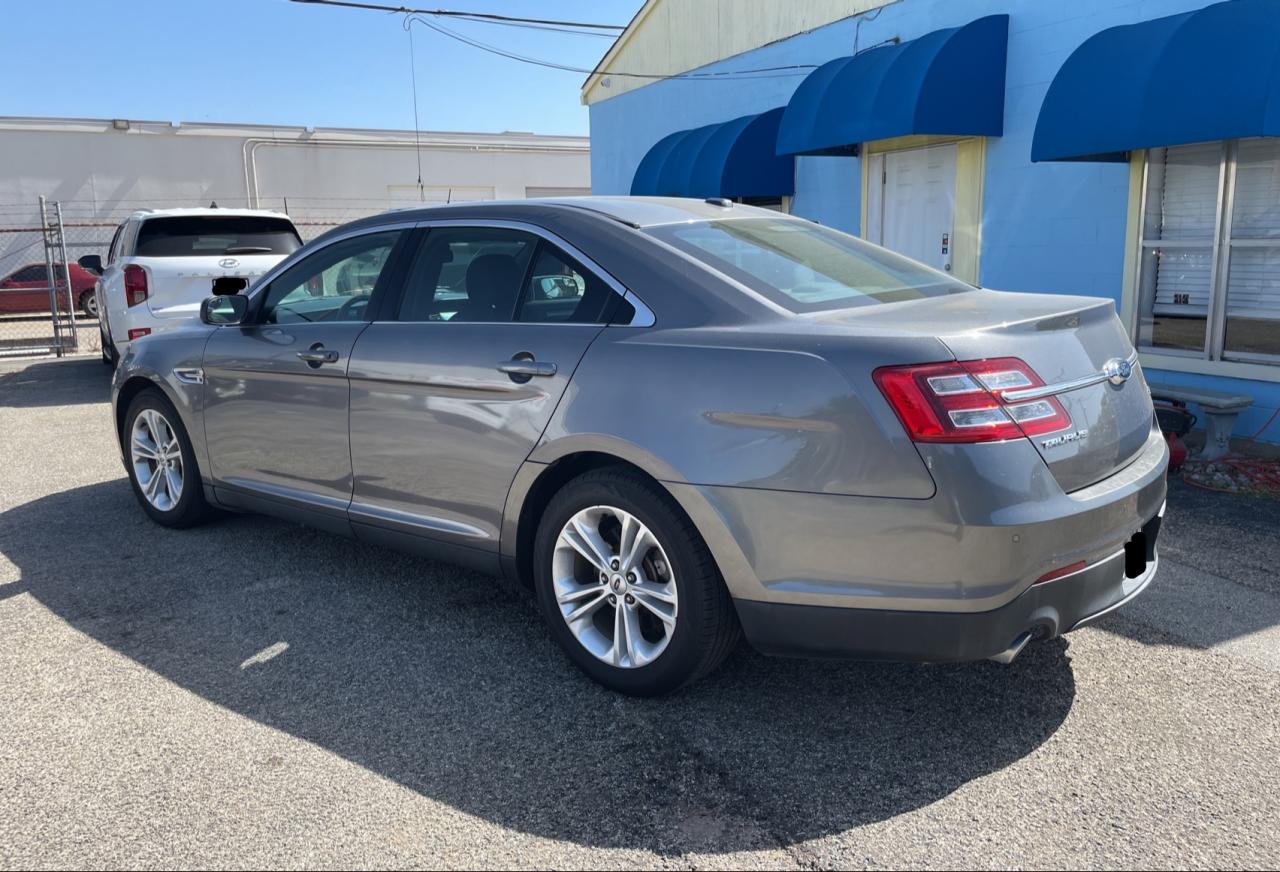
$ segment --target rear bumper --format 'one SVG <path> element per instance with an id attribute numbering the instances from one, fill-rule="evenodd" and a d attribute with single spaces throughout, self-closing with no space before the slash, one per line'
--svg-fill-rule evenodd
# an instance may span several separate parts
<path id="1" fill-rule="evenodd" d="M 868 498 L 829 494 L 667 483 L 668 488 L 701 531 L 735 600 L 884 611 L 982 613 L 1008 605 L 1046 574 L 1081 561 L 1093 567 L 1113 555 L 1160 510 L 1165 498 L 1168 446 L 1154 427 L 1143 451 L 1129 465 L 1098 484 L 1070 494 L 1063 492 L 1030 441 L 943 447 L 948 453 L 935 452 L 932 472 L 939 492 L 931 499 Z"/>
<path id="2" fill-rule="evenodd" d="M 1154 427 L 1142 451 L 1126 466 L 1094 485 L 1065 494 L 1030 441 L 933 447 L 929 456 L 938 491 L 931 499 L 878 498 L 666 483 L 704 536 L 737 607 L 748 641 L 765 652 L 946 661 L 986 658 L 1008 651 L 1019 635 L 1030 629 L 1049 636 L 1065 632 L 1134 594 L 1146 581 L 1125 577 L 1124 548 L 1162 512 L 1166 491 L 1167 443 Z M 1085 569 L 1044 584 L 1037 580 L 1083 561 Z"/>
<path id="3" fill-rule="evenodd" d="M 842 608 L 742 600 L 735 601 L 740 619 L 750 643 L 765 654 L 937 662 L 952 662 L 1014 656 L 1027 639 L 1050 638 L 1079 628 L 1123 606 L 1144 591 L 1156 574 L 1158 563 L 1155 544 L 1160 522 L 1159 514 L 1148 521 L 1132 542 L 1146 553 L 1141 569 L 1133 565 L 1135 547 L 1120 551 L 1076 573 L 1046 583 L 1034 585 L 1006 605 L 989 611 L 970 613 L 907 611 Z M 1126 575 L 1126 558 L 1136 576 Z"/>

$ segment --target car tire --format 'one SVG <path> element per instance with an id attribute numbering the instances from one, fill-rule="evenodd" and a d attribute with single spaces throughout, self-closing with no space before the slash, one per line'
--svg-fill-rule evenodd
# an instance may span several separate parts
<path id="1" fill-rule="evenodd" d="M 100 340 L 101 360 L 104 365 L 114 367 L 118 356 L 115 348 L 108 335 L 100 329 Z"/>
<path id="2" fill-rule="evenodd" d="M 535 537 L 534 569 L 536 597 L 555 639 L 579 668 L 604 686 L 635 697 L 666 694 L 699 679 L 716 669 L 739 642 L 740 629 L 731 599 L 711 553 L 691 521 L 667 492 L 643 475 L 621 466 L 590 471 L 565 484 L 545 509 Z M 600 535 L 594 543 L 614 550 L 589 561 L 578 546 L 585 542 L 581 529 Z M 619 541 L 627 529 L 645 531 L 631 536 L 632 548 Z M 570 617 L 591 608 L 585 616 Z"/>
<path id="3" fill-rule="evenodd" d="M 78 305 L 85 317 L 92 319 L 98 319 L 97 302 L 95 291 L 91 290 L 81 294 L 78 300 Z"/>
<path id="4" fill-rule="evenodd" d="M 176 408 L 159 388 L 148 388 L 139 393 L 129 404 L 121 439 L 130 483 L 141 506 L 151 519 L 160 525 L 173 528 L 190 527 L 207 519 L 211 511 L 204 497 L 202 481 L 191 441 Z"/>

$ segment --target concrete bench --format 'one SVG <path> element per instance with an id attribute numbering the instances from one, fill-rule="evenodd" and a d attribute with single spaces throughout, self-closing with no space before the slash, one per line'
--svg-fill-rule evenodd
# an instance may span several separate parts
<path id="1" fill-rule="evenodd" d="M 1229 441 L 1239 414 L 1253 403 L 1252 397 L 1202 388 L 1194 388 L 1155 383 L 1149 383 L 1151 394 L 1156 399 L 1180 401 L 1198 406 L 1205 416 L 1205 445 L 1199 457 L 1208 460 L 1217 458 L 1229 452 Z"/>

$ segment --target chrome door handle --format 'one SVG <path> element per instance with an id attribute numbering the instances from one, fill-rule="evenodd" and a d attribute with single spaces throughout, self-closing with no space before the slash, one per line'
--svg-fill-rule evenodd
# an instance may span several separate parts
<path id="1" fill-rule="evenodd" d="M 297 357 L 311 365 L 317 367 L 325 363 L 334 363 L 338 361 L 339 357 L 339 353 L 335 350 L 327 350 L 318 344 L 307 351 L 297 352 Z"/>
<path id="2" fill-rule="evenodd" d="M 557 374 L 558 369 L 556 364 L 552 362 L 544 362 L 521 358 L 497 363 L 497 370 L 513 377 L 522 377 L 526 380 L 531 377 L 551 377 Z"/>

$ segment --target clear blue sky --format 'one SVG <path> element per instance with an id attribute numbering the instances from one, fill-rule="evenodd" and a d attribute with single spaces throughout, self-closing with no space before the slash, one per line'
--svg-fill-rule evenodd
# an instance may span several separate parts
<path id="1" fill-rule="evenodd" d="M 126 118 L 151 120 L 274 123 L 290 125 L 413 128 L 408 38 L 399 15 L 298 4 L 275 0 L 4 0 L 4 26 L 0 31 L 0 54 L 9 73 L 0 100 L 0 115 Z M 482 52 L 415 25 L 420 125 L 424 130 L 511 131 L 586 135 L 588 114 L 578 99 L 583 75 L 539 68 Z M 642 0 L 392 0 L 395 5 L 491 12 L 522 16 L 626 24 Z M 459 21 L 445 25 L 480 41 L 573 66 L 592 67 L 608 48 L 610 40 Z"/>

